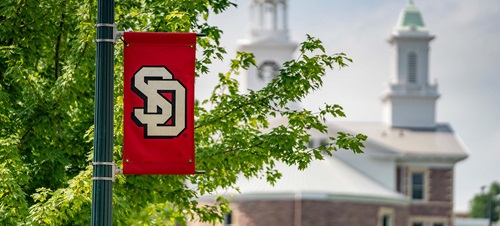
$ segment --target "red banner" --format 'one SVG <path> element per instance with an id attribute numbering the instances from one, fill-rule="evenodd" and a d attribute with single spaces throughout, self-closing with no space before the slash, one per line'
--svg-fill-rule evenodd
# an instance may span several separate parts
<path id="1" fill-rule="evenodd" d="M 196 34 L 192 33 L 174 33 L 124 32 L 124 119 L 123 174 L 195 174 L 194 138 L 194 81 Z"/>

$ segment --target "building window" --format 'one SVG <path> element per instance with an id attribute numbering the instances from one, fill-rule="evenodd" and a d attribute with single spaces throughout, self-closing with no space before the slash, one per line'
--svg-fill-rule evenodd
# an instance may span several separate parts
<path id="1" fill-rule="evenodd" d="M 422 200 L 424 199 L 425 185 L 425 181 L 424 183 L 425 178 L 425 174 L 422 172 L 413 172 L 411 175 L 411 195 L 412 199 L 418 200 Z"/>
<path id="2" fill-rule="evenodd" d="M 393 226 L 395 225 L 394 218 L 395 214 L 394 213 L 394 209 L 385 207 L 381 207 L 379 210 L 378 217 L 379 221 L 377 225 L 378 226 Z"/>
<path id="3" fill-rule="evenodd" d="M 224 217 L 224 224 L 222 225 L 227 226 L 228 226 L 232 225 L 232 212 L 228 212 L 230 213 L 226 213 Z"/>
<path id="4" fill-rule="evenodd" d="M 415 52 L 410 52 L 408 55 L 408 82 L 411 83 L 416 83 L 417 81 L 417 56 Z"/>
<path id="5" fill-rule="evenodd" d="M 391 223 L 391 217 L 388 215 L 383 215 L 381 224 L 383 226 L 392 226 Z"/>
<path id="6" fill-rule="evenodd" d="M 448 221 L 446 218 L 442 217 L 419 217 L 411 219 L 410 220 L 410 226 L 446 226 L 448 225 Z"/>

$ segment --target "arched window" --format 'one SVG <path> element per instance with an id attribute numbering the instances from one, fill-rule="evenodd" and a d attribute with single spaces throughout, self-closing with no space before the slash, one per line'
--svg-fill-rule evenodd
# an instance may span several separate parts
<path id="1" fill-rule="evenodd" d="M 410 52 L 408 55 L 408 82 L 411 83 L 416 83 L 417 81 L 417 54 L 414 52 Z"/>
<path id="2" fill-rule="evenodd" d="M 263 26 L 264 30 L 275 30 L 276 28 L 276 22 L 277 12 L 276 5 L 270 2 L 265 2 L 267 3 L 264 3 L 264 12 L 263 18 L 264 22 Z"/>

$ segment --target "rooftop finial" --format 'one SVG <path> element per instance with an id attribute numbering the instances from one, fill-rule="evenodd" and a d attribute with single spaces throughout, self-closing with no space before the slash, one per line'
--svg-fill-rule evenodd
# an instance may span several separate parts
<path id="1" fill-rule="evenodd" d="M 414 1 L 413 0 L 409 0 L 409 4 L 414 5 Z"/>

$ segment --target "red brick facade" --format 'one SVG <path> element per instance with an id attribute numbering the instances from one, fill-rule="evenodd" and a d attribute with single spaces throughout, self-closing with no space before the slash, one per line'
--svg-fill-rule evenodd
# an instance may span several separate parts
<path id="1" fill-rule="evenodd" d="M 381 216 L 379 214 L 381 208 L 388 209 L 394 211 L 393 217 L 395 221 L 396 225 L 403 225 L 407 220 L 408 213 L 407 212 L 407 208 L 403 206 L 391 205 L 384 205 L 367 203 L 332 201 L 322 201 L 304 200 L 302 203 L 302 215 L 301 226 L 313 225 L 326 226 L 339 226 L 350 225 L 357 226 L 370 225 L 377 226 L 381 220 Z"/>
<path id="2" fill-rule="evenodd" d="M 395 225 L 407 226 L 408 218 L 408 207 L 399 205 L 383 205 L 370 203 L 354 202 L 332 201 L 308 200 L 289 201 L 287 200 L 262 200 L 260 201 L 245 201 L 233 202 L 232 225 L 237 226 L 344 226 L 348 225 L 357 226 L 378 226 L 381 219 L 380 214 L 381 209 L 393 210 L 393 218 Z M 206 224 L 190 224 L 200 226 Z"/>
<path id="3" fill-rule="evenodd" d="M 235 206 L 233 213 L 233 224 L 238 225 L 258 226 L 259 225 L 294 225 L 295 213 L 295 201 L 291 200 L 292 201 L 252 201 L 236 202 L 234 206 Z"/>
<path id="4" fill-rule="evenodd" d="M 453 171 L 450 169 L 431 169 L 430 174 L 430 187 L 429 191 L 430 201 L 449 202 L 453 202 Z"/>

